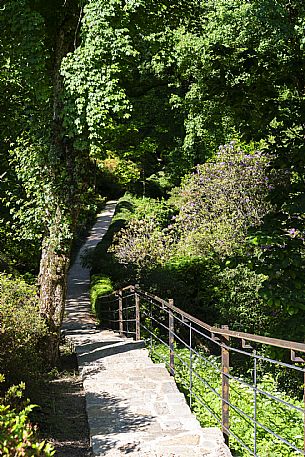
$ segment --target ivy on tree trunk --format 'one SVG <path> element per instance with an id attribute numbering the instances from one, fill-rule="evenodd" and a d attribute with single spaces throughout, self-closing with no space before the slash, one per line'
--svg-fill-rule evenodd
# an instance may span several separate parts
<path id="1" fill-rule="evenodd" d="M 39 276 L 40 300 L 40 309 L 49 327 L 49 339 L 47 348 L 46 359 L 51 366 L 57 362 L 59 354 L 60 331 L 64 314 L 67 284 L 67 279 L 73 235 L 77 221 L 79 199 L 78 201 L 76 188 L 73 184 L 76 172 L 74 168 L 75 164 L 75 152 L 70 144 L 66 140 L 61 118 L 62 104 L 64 87 L 60 71 L 62 60 L 73 45 L 71 30 L 74 24 L 74 19 L 71 15 L 63 17 L 59 29 L 55 35 L 55 42 L 53 76 L 53 119 L 52 123 L 49 164 L 49 172 L 51 176 L 50 199 L 55 207 L 51 207 L 51 212 L 54 216 L 46 223 L 47 229 L 43 240 Z"/>

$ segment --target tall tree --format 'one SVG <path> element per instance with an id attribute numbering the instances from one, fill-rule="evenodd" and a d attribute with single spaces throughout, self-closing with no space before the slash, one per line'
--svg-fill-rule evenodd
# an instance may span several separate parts
<path id="1" fill-rule="evenodd" d="M 58 354 L 59 333 L 64 311 L 67 272 L 72 241 L 81 205 L 90 181 L 87 163 L 87 155 L 80 156 L 70 143 L 62 124 L 62 102 L 64 89 L 60 72 L 61 61 L 68 51 L 73 50 L 80 11 L 77 1 L 53 2 L 52 7 L 46 6 L 43 2 L 23 0 L 10 0 L 5 3 L 1 17 L 3 28 L 1 32 L 1 40 L 3 44 L 1 83 L 12 92 L 13 106 L 8 107 L 14 113 L 13 126 L 8 124 L 8 118 L 3 119 L 4 127 L 2 141 L 4 155 L 8 158 L 8 149 L 11 156 L 7 162 L 8 175 L 14 177 L 17 189 L 11 188 L 12 180 L 8 181 L 8 192 L 3 198 L 11 197 L 11 213 L 21 236 L 35 239 L 42 244 L 39 278 L 41 312 L 45 317 L 49 327 L 50 342 L 47 357 L 50 363 L 54 363 Z M 3 96 L 3 104 L 7 103 Z"/>

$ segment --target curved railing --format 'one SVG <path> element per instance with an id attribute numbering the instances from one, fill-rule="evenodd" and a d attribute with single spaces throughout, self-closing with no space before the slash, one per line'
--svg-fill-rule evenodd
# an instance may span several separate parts
<path id="1" fill-rule="evenodd" d="M 168 357 L 163 358 L 171 375 L 175 375 L 175 362 L 179 363 L 188 373 L 187 389 L 190 406 L 193 400 L 202 405 L 221 427 L 227 444 L 231 435 L 249 455 L 258 456 L 258 431 L 287 447 L 287 455 L 305 454 L 305 430 L 304 407 L 289 402 L 277 395 L 261 388 L 258 380 L 259 364 L 267 364 L 281 370 L 291 371 L 299 374 L 304 388 L 305 370 L 302 365 L 305 360 L 296 354 L 305 352 L 305 344 L 230 330 L 227 326 L 217 327 L 211 326 L 175 306 L 173 300 L 165 300 L 142 290 L 137 286 L 131 285 L 103 297 L 100 303 L 100 315 L 105 316 L 101 318 L 102 323 L 106 324 L 123 335 L 132 336 L 137 340 L 144 336 L 149 343 L 152 351 L 155 341 L 168 348 Z M 258 399 L 259 395 L 302 416 L 302 428 L 299 432 L 303 437 L 303 447 L 299 446 L 297 442 L 291 442 L 275 430 L 263 423 L 258 416 Z M 244 411 L 230 400 L 230 385 L 234 382 L 253 392 L 253 410 L 251 415 Z M 213 366 L 219 377 L 221 384 L 221 388 L 219 392 L 203 376 L 196 371 L 195 360 L 201 360 Z M 230 420 L 230 411 L 248 422 L 251 426 L 252 444 L 232 431 Z M 194 381 L 201 383 L 215 395 L 221 403 L 221 417 L 216 413 L 194 389 Z M 233 363 L 234 357 L 246 357 L 248 366 L 252 373 L 252 382 L 239 376 L 234 375 L 234 367 L 230 367 Z M 290 361 L 272 359 L 266 349 L 272 347 L 291 352 L 289 355 Z M 222 362 L 219 366 L 213 363 L 200 348 L 204 347 L 220 356 Z M 186 348 L 188 355 L 187 360 L 179 355 L 178 347 Z M 291 427 L 292 423 L 286 426 Z"/>

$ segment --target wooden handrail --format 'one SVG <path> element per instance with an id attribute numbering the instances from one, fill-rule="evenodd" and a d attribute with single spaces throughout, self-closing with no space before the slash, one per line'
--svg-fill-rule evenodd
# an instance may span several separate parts
<path id="1" fill-rule="evenodd" d="M 231 337 L 237 339 L 268 345 L 305 353 L 305 343 L 300 343 L 298 342 L 263 336 L 231 330 L 226 328 L 222 328 L 211 326 L 177 307 L 172 304 L 168 301 L 157 296 L 141 290 L 140 288 L 133 285 L 129 285 L 119 290 L 126 291 L 135 292 L 141 296 L 145 297 L 158 303 L 164 307 L 164 306 L 191 322 L 206 330 L 211 334 L 226 337 Z M 103 299 L 114 295 L 118 295 L 119 291 L 114 291 L 113 293 L 103 296 Z"/>
<path id="2" fill-rule="evenodd" d="M 194 354 L 200 355 L 197 348 L 192 343 L 192 335 L 195 330 L 197 336 L 195 341 L 197 345 L 198 336 L 214 341 L 220 350 L 221 358 L 221 368 L 216 368 L 221 378 L 221 395 L 212 389 L 221 401 L 221 420 L 210 408 L 206 407 L 216 420 L 221 424 L 225 442 L 229 444 L 229 436 L 234 436 L 245 448 L 249 450 L 246 444 L 235 435 L 230 428 L 230 407 L 239 412 L 252 421 L 252 417 L 231 402 L 230 395 L 230 379 L 232 378 L 252 388 L 254 393 L 254 414 L 253 418 L 255 430 L 260 427 L 274 437 L 298 452 L 305 455 L 294 443 L 290 443 L 283 437 L 257 420 L 257 392 L 290 407 L 294 408 L 303 413 L 302 409 L 257 387 L 257 363 L 258 359 L 284 366 L 305 373 L 305 368 L 269 358 L 256 352 L 246 341 L 282 348 L 291 351 L 291 361 L 305 363 L 304 359 L 295 355 L 296 351 L 305 353 L 305 344 L 296 342 L 230 330 L 227 326 L 217 327 L 208 324 L 175 306 L 173 299 L 165 300 L 157 296 L 142 290 L 138 285 L 130 285 L 103 297 L 111 302 L 117 302 L 119 317 L 116 321 L 120 334 L 124 334 L 124 323 L 126 323 L 126 335 L 134 334 L 137 341 L 141 336 L 141 326 L 151 336 L 151 350 L 153 346 L 153 337 L 168 348 L 169 359 L 167 365 L 171 375 L 175 376 L 176 367 L 175 346 L 176 337 L 189 351 L 189 364 L 185 364 L 189 371 L 189 385 L 190 405 L 193 397 L 192 382 L 194 371 L 192 367 L 192 358 Z M 242 353 L 254 359 L 253 386 L 237 378 L 231 373 L 230 358 L 231 352 Z M 162 314 L 162 322 L 158 321 L 158 312 L 154 317 L 152 308 L 143 310 L 146 319 L 141 323 L 141 310 L 140 305 L 141 299 L 161 310 L 168 315 Z M 135 310 L 131 320 L 127 313 L 125 320 L 123 314 L 123 300 L 134 296 L 134 305 L 130 306 L 130 301 L 127 300 L 126 312 L 131 308 Z M 190 330 L 186 334 L 186 342 L 181 338 L 182 334 L 178 335 L 178 321 Z M 244 349 L 251 349 L 246 352 L 229 343 L 232 338 L 240 340 Z M 154 333 L 154 324 L 160 324 L 163 329 L 163 340 Z M 129 332 L 128 322 L 133 322 L 132 332 Z M 254 447 L 256 450 L 257 435 L 255 431 L 254 436 Z M 206 383 L 203 379 L 199 376 L 200 381 Z M 145 321 L 149 318 L 149 324 Z M 116 299 L 112 300 L 115 295 Z"/>

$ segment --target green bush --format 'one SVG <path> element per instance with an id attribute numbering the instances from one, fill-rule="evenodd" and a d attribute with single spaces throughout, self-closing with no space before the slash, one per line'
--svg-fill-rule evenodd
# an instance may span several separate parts
<path id="1" fill-rule="evenodd" d="M 158 172 L 153 174 L 146 179 L 145 186 L 145 194 L 155 198 L 162 197 L 166 197 L 173 186 L 171 176 L 167 174 L 163 171 Z"/>
<path id="2" fill-rule="evenodd" d="M 6 457 L 25 457 L 29 456 L 34 457 L 50 457 L 56 454 L 53 448 L 49 443 L 38 439 L 36 427 L 32 426 L 29 420 L 29 415 L 36 406 L 30 404 L 22 399 L 25 386 L 23 382 L 16 386 L 11 386 L 2 399 L 0 397 L 0 455 Z M 0 373 L 0 383 L 4 383 L 4 376 Z"/>
<path id="3" fill-rule="evenodd" d="M 6 457 L 20 457 L 33 456 L 50 457 L 55 455 L 55 452 L 50 444 L 44 441 L 39 441 L 37 438 L 36 429 L 30 424 L 28 416 L 34 407 L 33 405 L 26 406 L 22 411 L 18 412 L 8 406 L 0 405 L 0 455 Z"/>
<path id="4" fill-rule="evenodd" d="M 0 275 L 0 366 L 8 385 L 17 384 L 21 381 L 26 381 L 27 385 L 37 378 L 37 374 L 43 370 L 44 365 L 43 354 L 44 340 L 47 333 L 47 329 L 43 319 L 39 313 L 39 307 L 36 288 L 32 285 L 28 285 L 24 280 L 1 274 Z"/>
<path id="5" fill-rule="evenodd" d="M 148 290 L 162 297 L 174 299 L 176 306 L 186 310 L 201 319 L 209 323 L 213 324 L 219 320 L 219 312 L 216 307 L 217 293 L 219 286 L 219 276 L 220 266 L 210 258 L 180 256 L 171 259 L 163 265 L 141 271 L 140 285 L 146 290 Z"/>
<path id="6" fill-rule="evenodd" d="M 228 325 L 233 330 L 241 331 L 250 333 L 269 334 L 274 318 L 272 313 L 272 309 L 259 293 L 266 278 L 264 274 L 258 274 L 246 265 L 241 263 L 231 267 L 223 268 L 219 275 L 219 285 L 217 293 L 218 297 L 215 305 L 219 314 L 221 323 Z"/>
<path id="7" fill-rule="evenodd" d="M 111 294 L 113 292 L 113 288 L 111 280 L 109 277 L 100 275 L 93 275 L 91 278 L 90 294 L 90 298 L 92 310 L 99 318 L 99 298 L 105 295 Z"/>
<path id="8" fill-rule="evenodd" d="M 265 279 L 264 275 L 255 273 L 246 265 L 240 264 L 230 267 L 225 265 L 212 257 L 192 257 L 182 256 L 171 259 L 163 265 L 141 272 L 140 283 L 144 289 L 149 290 L 158 295 L 167 298 L 173 298 L 177 306 L 187 311 L 191 310 L 191 314 L 212 325 L 229 325 L 230 329 L 254 333 L 269 334 L 271 325 L 273 325 L 273 311 L 258 293 Z"/>

